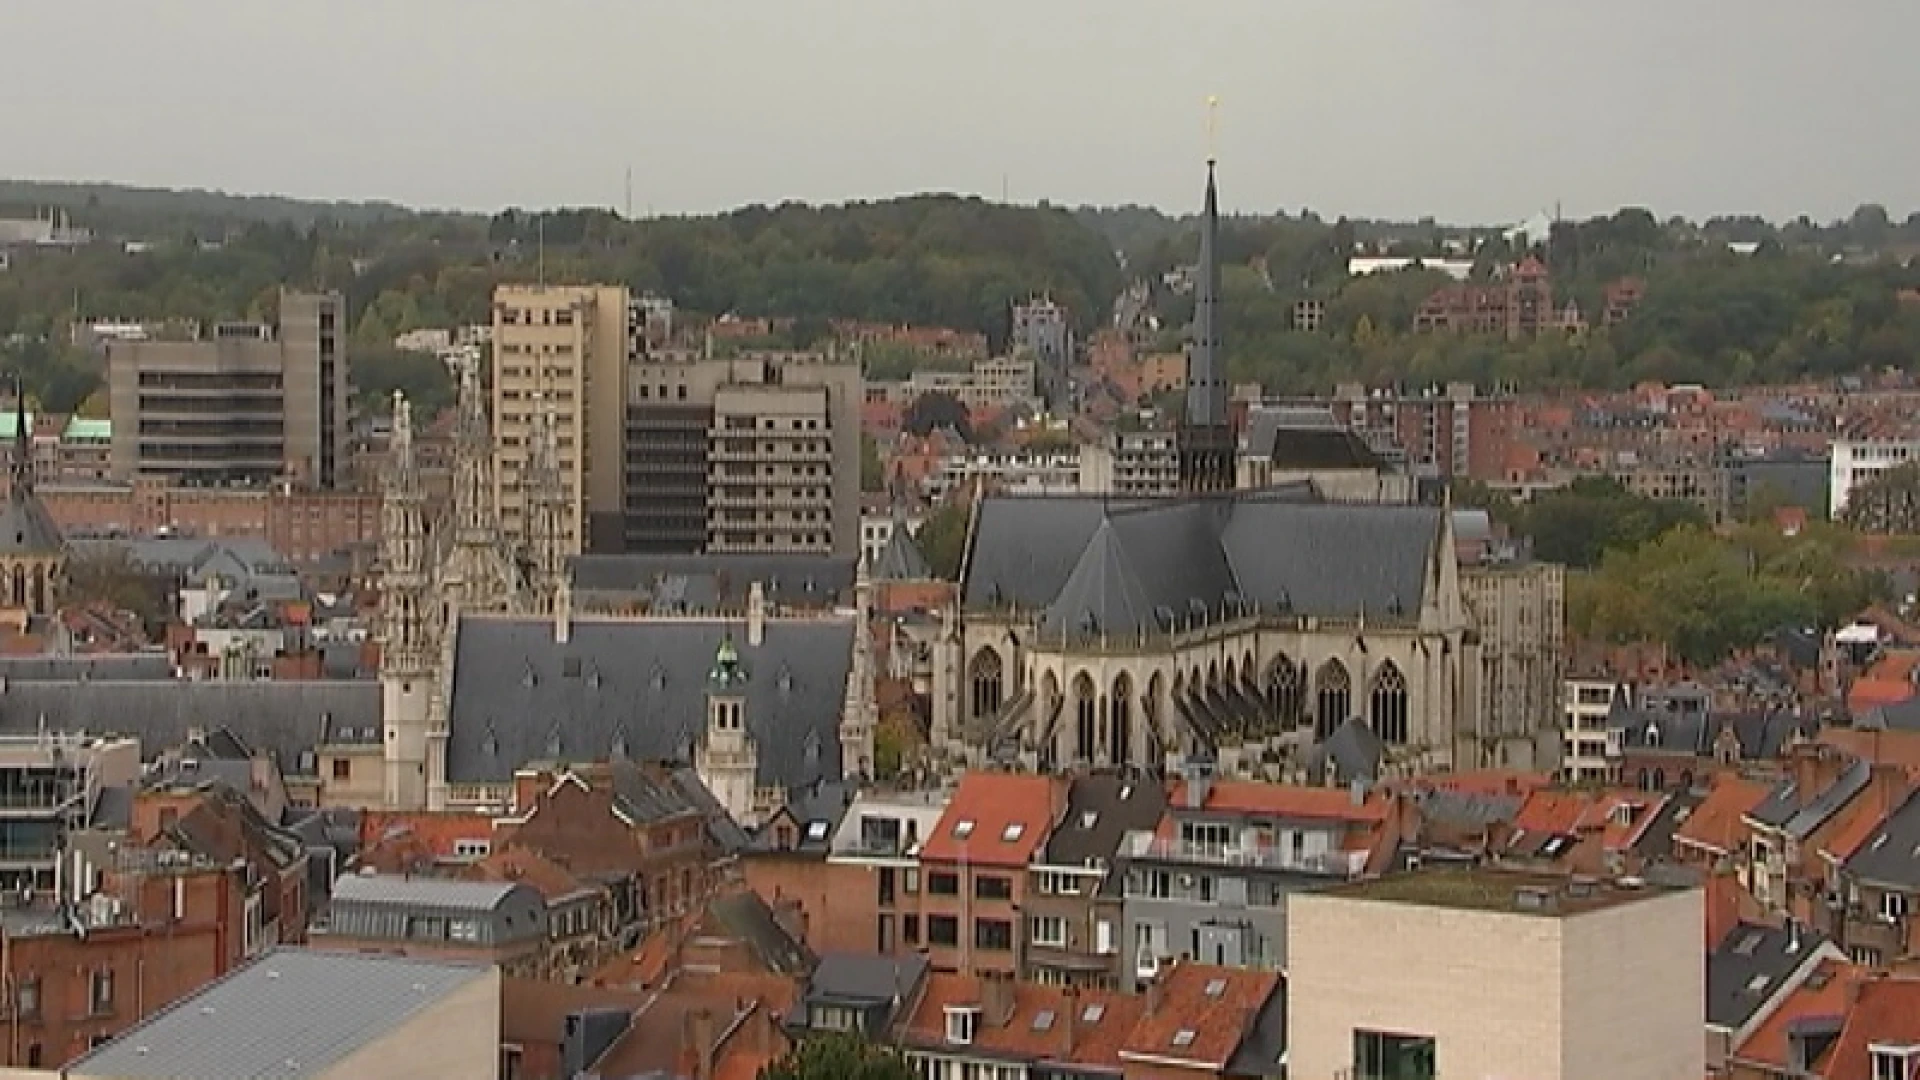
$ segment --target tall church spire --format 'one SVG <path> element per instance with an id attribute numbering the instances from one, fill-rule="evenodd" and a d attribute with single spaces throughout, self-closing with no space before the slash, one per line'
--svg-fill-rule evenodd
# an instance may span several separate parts
<path id="1" fill-rule="evenodd" d="M 10 496 L 14 501 L 22 501 L 32 494 L 34 473 L 32 459 L 28 412 L 24 389 L 24 381 L 16 371 L 13 380 L 16 409 L 16 419 L 13 452 L 9 466 Z"/>
<path id="2" fill-rule="evenodd" d="M 381 502 L 382 524 L 380 540 L 382 649 L 381 662 L 383 674 L 418 678 L 428 672 L 433 657 L 427 540 L 425 495 L 415 458 L 410 405 L 398 391 L 393 396 L 393 428 Z"/>
<path id="3" fill-rule="evenodd" d="M 441 573 L 448 600 L 466 612 L 515 610 L 522 601 L 519 571 L 501 531 L 493 483 L 493 444 L 485 392 L 480 382 L 478 350 L 468 349 L 455 356 L 459 380 L 453 471 L 451 547 Z"/>
<path id="4" fill-rule="evenodd" d="M 1180 488 L 1185 494 L 1232 490 L 1236 482 L 1236 447 L 1227 412 L 1226 360 L 1222 346 L 1220 316 L 1219 214 L 1212 137 L 1217 99 L 1209 99 L 1207 174 L 1198 254 L 1194 274 L 1195 313 L 1188 355 L 1187 398 L 1176 439 Z"/>

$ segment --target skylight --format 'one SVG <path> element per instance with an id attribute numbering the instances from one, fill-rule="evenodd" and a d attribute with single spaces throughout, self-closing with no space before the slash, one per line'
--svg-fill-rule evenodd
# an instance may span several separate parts
<path id="1" fill-rule="evenodd" d="M 1032 1029 L 1036 1031 L 1047 1031 L 1052 1027 L 1055 1019 L 1055 1013 L 1051 1010 L 1043 1010 L 1033 1017 Z"/>
<path id="2" fill-rule="evenodd" d="M 1209 997 L 1219 997 L 1223 995 L 1227 985 L 1227 980 L 1223 978 L 1217 978 L 1209 981 L 1204 988 L 1205 995 Z"/>
<path id="3" fill-rule="evenodd" d="M 1089 810 L 1084 812 L 1081 819 L 1081 828 L 1084 830 L 1092 830 L 1096 825 L 1099 817 L 1098 812 Z"/>
<path id="4" fill-rule="evenodd" d="M 1022 835 L 1024 831 L 1024 825 L 1020 823 L 1013 823 L 1006 826 L 1002 833 L 1002 841 L 1009 842 L 1017 841 Z"/>
<path id="5" fill-rule="evenodd" d="M 1082 1015 L 1082 1022 L 1089 1024 L 1098 1022 L 1104 1016 L 1104 1005 L 1096 1003 L 1086 1006 Z"/>
<path id="6" fill-rule="evenodd" d="M 953 836 L 958 839 L 965 839 L 970 836 L 975 826 L 975 822 L 969 819 L 957 821 L 953 828 Z"/>
<path id="7" fill-rule="evenodd" d="M 1755 975 L 1749 981 L 1746 986 L 1747 992 L 1757 993 L 1763 991 L 1767 986 L 1770 980 L 1767 975 Z"/>
<path id="8" fill-rule="evenodd" d="M 809 823 L 806 830 L 807 839 L 811 841 L 819 841 L 826 838 L 829 828 L 829 822 L 822 820 Z"/>
<path id="9" fill-rule="evenodd" d="M 1176 1047 L 1186 1047 L 1192 1045 L 1197 1034 L 1193 1029 L 1183 1028 L 1175 1033 L 1172 1040 L 1172 1045 Z"/>

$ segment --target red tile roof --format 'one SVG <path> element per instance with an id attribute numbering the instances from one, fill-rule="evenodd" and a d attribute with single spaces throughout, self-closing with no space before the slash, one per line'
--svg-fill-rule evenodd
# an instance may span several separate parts
<path id="1" fill-rule="evenodd" d="M 1920 979 L 1895 976 L 1870 976 L 1860 982 L 1857 999 L 1846 1013 L 1846 1021 L 1829 1057 L 1824 1080 L 1875 1080 L 1869 1050 L 1872 1044 L 1920 1045 Z"/>
<path id="2" fill-rule="evenodd" d="M 1383 822 L 1390 816 L 1393 801 L 1389 795 L 1371 794 L 1357 804 L 1349 790 L 1285 785 L 1246 781 L 1218 780 L 1211 783 L 1201 809 L 1212 812 L 1251 814 L 1290 818 L 1366 822 Z M 1168 805 L 1172 811 L 1188 809 L 1185 780 L 1175 780 L 1170 787 Z"/>
<path id="3" fill-rule="evenodd" d="M 1278 973 L 1180 963 L 1161 974 L 1157 1006 L 1145 1010 L 1119 1054 L 1127 1060 L 1173 1063 L 1212 1070 L 1222 1070 L 1240 1045 L 1259 1012 L 1281 984 Z"/>
<path id="4" fill-rule="evenodd" d="M 1730 774 L 1723 774 L 1715 780 L 1712 790 L 1674 833 L 1675 842 L 1712 852 L 1717 855 L 1730 853 L 1740 848 L 1749 832 L 1743 818 L 1766 797 L 1770 789 L 1767 784 Z"/>
<path id="5" fill-rule="evenodd" d="M 1145 1001 L 1138 997 L 1093 990 L 1072 991 L 1033 983 L 1004 983 L 997 988 L 1009 996 L 1011 1008 L 1003 1020 L 992 1015 L 987 980 L 975 976 L 936 972 L 929 975 L 919 1000 L 901 1028 L 901 1041 L 910 1046 L 967 1051 L 1033 1062 L 1064 1062 L 1120 1070 L 1120 1049 L 1139 1019 Z M 981 1007 L 982 1015 L 971 1042 L 964 1047 L 947 1041 L 946 1017 L 949 1007 Z"/>
<path id="6" fill-rule="evenodd" d="M 1862 970 L 1840 961 L 1828 959 L 1820 962 L 1808 978 L 1786 995 L 1773 1012 L 1744 1042 L 1732 1049 L 1732 1058 L 1784 1073 L 1788 1070 L 1790 1048 L 1788 1033 L 1797 1022 L 1812 1017 L 1844 1015 L 1847 1010 L 1848 986 L 1862 976 Z"/>
<path id="7" fill-rule="evenodd" d="M 1053 778 L 1044 776 L 975 772 L 966 774 L 931 835 L 925 839 L 921 852 L 922 859 L 1012 867 L 1027 866 L 1046 840 L 1053 824 L 1056 794 Z"/>

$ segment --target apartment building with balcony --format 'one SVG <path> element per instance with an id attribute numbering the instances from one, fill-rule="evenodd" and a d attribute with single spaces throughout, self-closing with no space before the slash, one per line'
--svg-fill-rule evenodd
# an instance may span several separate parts
<path id="1" fill-rule="evenodd" d="M 1083 446 L 1080 451 L 1080 490 L 1089 493 L 1101 493 L 1122 496 L 1161 496 L 1177 494 L 1180 489 L 1176 433 L 1170 430 L 1115 432 L 1105 443 Z"/>
<path id="2" fill-rule="evenodd" d="M 1167 806 L 1164 788 L 1155 778 L 1104 772 L 1072 777 L 1064 811 L 1028 874 L 1023 977 L 1044 983 L 1098 989 L 1113 989 L 1132 983 L 1125 948 L 1125 902 L 1123 850 L 1128 834 L 1156 828 Z"/>
<path id="3" fill-rule="evenodd" d="M 945 791 L 892 792 L 870 790 L 858 792 L 832 832 L 825 864 L 809 876 L 790 876 L 770 882 L 764 860 L 750 860 L 746 873 L 758 891 L 797 903 L 805 915 L 808 943 L 819 952 L 855 952 L 904 953 L 917 949 L 925 941 L 921 918 L 922 876 L 919 857 L 924 839 L 934 834 L 951 796 Z"/>
<path id="4" fill-rule="evenodd" d="M 352 389 L 346 342 L 348 327 L 344 298 L 338 293 L 281 292 L 277 324 L 222 323 L 182 340 L 113 340 L 106 347 L 111 416 L 111 477 L 122 483 L 144 476 L 165 476 L 193 486 L 263 485 L 289 478 L 302 486 L 331 489 L 343 483 L 348 463 Z"/>
<path id="5" fill-rule="evenodd" d="M 1124 891 L 1126 976 L 1139 983 L 1151 979 L 1174 957 L 1221 966 L 1283 970 L 1286 966 L 1288 905 L 1295 894 L 1387 869 L 1397 853 L 1400 830 L 1397 799 L 1382 793 L 1218 780 L 1205 768 L 1190 765 L 1186 776 L 1172 784 L 1166 810 L 1154 828 L 1129 833 L 1123 853 L 1127 861 Z"/>
<path id="6" fill-rule="evenodd" d="M 656 352 L 634 358 L 628 363 L 623 421 L 623 522 L 616 548 L 612 537 L 594 550 L 639 553 L 804 553 L 854 556 L 860 540 L 859 485 L 859 412 L 863 395 L 858 364 L 831 354 L 759 352 L 721 359 L 690 353 Z"/>
<path id="7" fill-rule="evenodd" d="M 122 791 L 141 776 L 140 750 L 137 740 L 57 733 L 0 737 L 0 892 L 9 895 L 71 893 L 73 883 L 63 881 L 73 870 L 62 865 L 71 835 L 88 828 L 109 792 Z"/>
<path id="8" fill-rule="evenodd" d="M 1567 782 L 1577 784 L 1611 782 L 1621 751 L 1619 732 L 1610 723 L 1617 698 L 1624 710 L 1630 703 L 1632 689 L 1609 678 L 1572 677 L 1561 681 L 1561 775 Z"/>

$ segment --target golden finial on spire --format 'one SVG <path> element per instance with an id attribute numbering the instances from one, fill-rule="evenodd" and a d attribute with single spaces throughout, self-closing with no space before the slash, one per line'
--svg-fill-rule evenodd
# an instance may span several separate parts
<path id="1" fill-rule="evenodd" d="M 1206 100 L 1207 108 L 1206 134 L 1207 140 L 1207 159 L 1209 166 L 1216 162 L 1216 144 L 1218 111 L 1221 99 L 1216 95 L 1210 95 Z"/>

